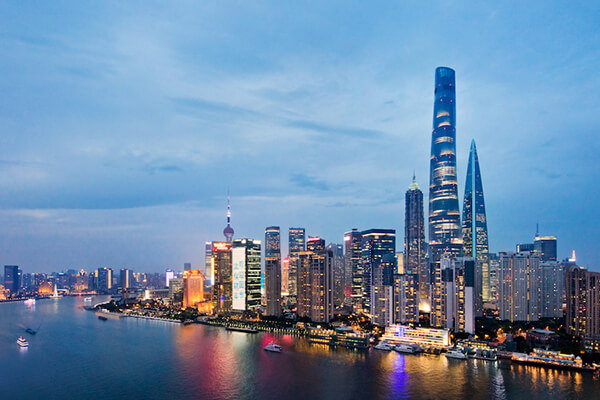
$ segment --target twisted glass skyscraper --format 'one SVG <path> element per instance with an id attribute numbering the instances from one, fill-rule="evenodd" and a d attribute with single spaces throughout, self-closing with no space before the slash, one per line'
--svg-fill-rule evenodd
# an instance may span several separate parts
<path id="1" fill-rule="evenodd" d="M 476 261 L 475 275 L 476 281 L 476 291 L 475 302 L 477 314 L 480 314 L 482 309 L 482 302 L 490 302 L 489 268 L 489 256 L 487 223 L 482 183 L 475 141 L 473 140 L 471 144 L 464 195 L 462 224 L 463 234 L 463 248 L 465 257 L 473 257 Z"/>
<path id="2" fill-rule="evenodd" d="M 440 327 L 442 315 L 441 270 L 440 261 L 442 257 L 458 257 L 462 248 L 460 216 L 457 188 L 455 129 L 456 118 L 455 71 L 446 67 L 437 67 L 435 74 L 433 125 L 430 166 L 429 227 L 430 274 L 432 281 L 432 324 Z"/>

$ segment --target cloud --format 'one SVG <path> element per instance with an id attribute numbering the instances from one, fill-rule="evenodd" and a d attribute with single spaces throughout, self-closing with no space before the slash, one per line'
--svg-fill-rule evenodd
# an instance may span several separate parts
<path id="1" fill-rule="evenodd" d="M 305 120 L 287 120 L 284 125 L 296 128 L 314 131 L 320 133 L 326 134 L 333 138 L 343 136 L 364 139 L 371 139 L 380 138 L 386 134 L 378 130 L 331 125 Z"/>
<path id="2" fill-rule="evenodd" d="M 291 176 L 290 181 L 299 186 L 299 187 L 312 188 L 324 191 L 330 190 L 329 186 L 326 182 L 304 174 L 299 173 Z"/>

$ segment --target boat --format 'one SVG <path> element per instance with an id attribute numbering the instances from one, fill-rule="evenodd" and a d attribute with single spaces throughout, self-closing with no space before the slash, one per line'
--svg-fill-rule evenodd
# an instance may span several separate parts
<path id="1" fill-rule="evenodd" d="M 84 300 L 85 303 L 91 303 L 93 298 L 91 297 L 85 297 Z"/>
<path id="2" fill-rule="evenodd" d="M 189 325 L 194 323 L 194 321 L 192 320 L 188 320 L 190 319 L 183 321 L 183 325 Z"/>
<path id="3" fill-rule="evenodd" d="M 467 359 L 467 355 L 462 352 L 463 351 L 457 350 L 449 350 L 445 355 L 445 357 L 453 359 L 465 360 Z"/>
<path id="4" fill-rule="evenodd" d="M 414 354 L 418 353 L 418 349 L 415 346 L 406 344 L 400 344 L 396 346 L 395 345 L 394 349 L 396 352 L 408 354 Z"/>
<path id="5" fill-rule="evenodd" d="M 28 342 L 24 337 L 20 336 L 19 337 L 17 340 L 17 344 L 21 347 L 28 347 Z"/>
<path id="6" fill-rule="evenodd" d="M 37 332 L 34 330 L 30 328 L 28 328 L 27 327 L 26 332 L 32 335 L 35 335 Z"/>
<path id="7" fill-rule="evenodd" d="M 269 343 L 268 345 L 264 347 L 264 350 L 267 351 L 276 352 L 280 353 L 282 350 L 281 351 L 281 346 L 278 345 L 273 343 Z"/>
<path id="8" fill-rule="evenodd" d="M 441 353 L 441 349 L 437 347 L 433 346 L 431 346 L 423 350 L 424 355 L 425 354 L 434 355 L 440 355 Z"/>
<path id="9" fill-rule="evenodd" d="M 35 305 L 35 298 L 31 298 L 26 300 L 25 299 L 24 304 L 28 306 L 32 306 Z"/>
<path id="10" fill-rule="evenodd" d="M 597 369 L 588 365 L 583 365 L 581 357 L 573 355 L 561 353 L 557 351 L 545 350 L 536 348 L 529 355 L 520 353 L 513 353 L 512 362 L 523 364 L 549 367 L 551 368 L 593 372 Z"/>
<path id="11" fill-rule="evenodd" d="M 228 326 L 227 325 L 226 330 L 231 331 L 243 332 L 248 333 L 258 333 L 258 330 L 248 327 L 242 327 Z"/>
<path id="12" fill-rule="evenodd" d="M 472 358 L 489 361 L 497 361 L 497 356 L 496 351 L 492 350 L 480 349 L 476 349 L 474 356 Z"/>
<path id="13" fill-rule="evenodd" d="M 389 351 L 394 350 L 394 346 L 391 345 L 385 341 L 380 341 L 378 344 L 373 347 L 375 349 L 385 351 Z"/>
<path id="14" fill-rule="evenodd" d="M 99 320 L 106 321 L 108 318 L 102 315 L 99 315 L 98 318 Z"/>

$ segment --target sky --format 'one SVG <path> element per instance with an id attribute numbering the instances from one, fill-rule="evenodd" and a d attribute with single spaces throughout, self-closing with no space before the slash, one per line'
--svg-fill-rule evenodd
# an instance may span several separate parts
<path id="1" fill-rule="evenodd" d="M 200 2 L 108 1 L 0 2 L 0 264 L 17 264 L 26 272 L 108 267 L 154 272 L 170 267 L 182 270 L 184 261 L 203 268 L 204 241 L 222 240 L 229 189 L 235 237 L 264 239 L 265 226 L 280 225 L 284 252 L 289 226 L 304 226 L 309 234 L 342 244 L 344 232 L 351 229 L 396 228 L 398 252 L 403 249 L 404 197 L 414 171 L 427 205 L 435 68 L 444 65 L 456 70 L 458 190 L 462 205 L 470 141 L 476 140 L 485 196 L 491 252 L 514 251 L 515 243 L 532 242 L 537 223 L 541 234 L 557 235 L 559 259 L 577 251 L 578 264 L 600 272 L 599 230 L 600 102 L 593 97 L 600 93 L 600 2 L 330 1 L 283 2 L 241 1 Z"/>

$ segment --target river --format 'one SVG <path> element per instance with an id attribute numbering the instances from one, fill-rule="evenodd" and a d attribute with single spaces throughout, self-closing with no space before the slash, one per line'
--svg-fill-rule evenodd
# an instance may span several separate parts
<path id="1" fill-rule="evenodd" d="M 265 333 L 253 334 L 226 331 L 222 328 L 194 324 L 185 326 L 166 322 L 130 318 L 99 320 L 94 313 L 83 309 L 83 298 L 67 297 L 42 300 L 30 307 L 21 302 L 0 304 L 0 399 L 173 399 L 396 399 L 583 399 L 600 398 L 600 380 L 587 373 L 570 372 L 478 360 L 458 361 L 434 356 L 334 349 L 309 343 L 303 338 Z M 267 353 L 262 348 L 271 341 L 282 345 L 283 353 Z M 19 335 L 24 335 L 30 342 L 29 348 L 20 350 L 15 341 Z M 24 333 L 27 327 L 40 330 L 34 336 Z"/>

